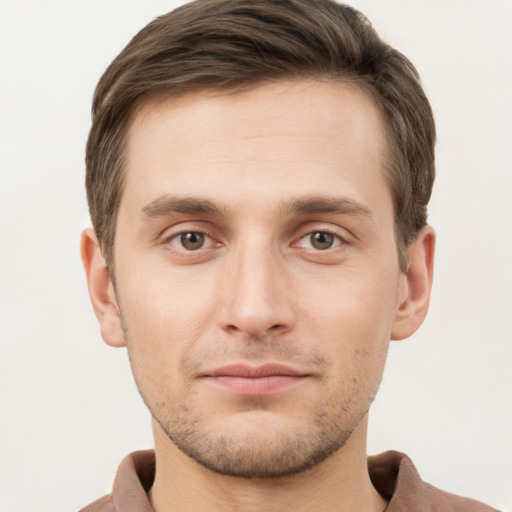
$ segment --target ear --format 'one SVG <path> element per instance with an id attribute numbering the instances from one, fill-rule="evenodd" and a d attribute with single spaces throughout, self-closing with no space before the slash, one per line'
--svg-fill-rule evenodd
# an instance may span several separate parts
<path id="1" fill-rule="evenodd" d="M 114 347 L 120 347 L 125 346 L 124 336 L 115 296 L 114 290 L 109 271 L 102 253 L 99 242 L 94 230 L 90 228 L 83 230 L 81 238 L 81 254 L 85 270 L 91 302 L 100 325 L 100 330 L 102 337 L 107 344 Z"/>
<path id="2" fill-rule="evenodd" d="M 391 339 L 396 340 L 404 339 L 410 336 L 418 329 L 425 319 L 428 309 L 433 278 L 433 264 L 435 248 L 435 233 L 432 227 L 427 224 L 419 233 L 416 239 L 408 248 L 408 265 L 406 273 L 402 275 L 398 295 L 398 308 L 396 312 L 392 330 Z"/>

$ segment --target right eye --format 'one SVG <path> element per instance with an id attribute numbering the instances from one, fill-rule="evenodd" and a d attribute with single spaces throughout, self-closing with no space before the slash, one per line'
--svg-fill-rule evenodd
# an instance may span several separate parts
<path id="1" fill-rule="evenodd" d="M 169 243 L 178 249 L 182 249 L 188 251 L 195 251 L 201 249 L 205 247 L 205 245 L 209 245 L 214 242 L 209 236 L 204 233 L 200 232 L 192 231 L 186 232 L 181 232 L 169 239 Z"/>

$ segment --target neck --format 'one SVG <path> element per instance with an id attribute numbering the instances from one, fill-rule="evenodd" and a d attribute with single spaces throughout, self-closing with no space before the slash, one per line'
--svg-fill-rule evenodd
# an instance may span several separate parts
<path id="1" fill-rule="evenodd" d="M 206 512 L 234 511 L 247 512 L 275 512 L 284 510 L 326 512 L 335 510 L 357 512 L 382 512 L 387 504 L 373 487 L 368 474 L 366 452 L 367 415 L 361 422 L 345 445 L 335 453 L 314 467 L 299 474 L 276 479 L 249 479 L 220 475 L 205 468 L 181 452 L 169 439 L 157 423 L 152 421 L 155 439 L 156 467 L 155 481 L 150 492 L 150 500 L 156 512 L 190 512 L 200 510 Z"/>

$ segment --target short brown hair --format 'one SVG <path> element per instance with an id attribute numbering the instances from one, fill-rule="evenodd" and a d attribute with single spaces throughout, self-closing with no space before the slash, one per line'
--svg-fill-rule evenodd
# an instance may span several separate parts
<path id="1" fill-rule="evenodd" d="M 417 71 L 406 57 L 382 41 L 365 16 L 351 7 L 328 0 L 196 0 L 154 20 L 137 34 L 103 74 L 95 91 L 92 110 L 92 124 L 86 148 L 86 187 L 91 218 L 108 265 L 112 266 L 116 222 L 123 186 L 123 158 L 126 133 L 137 106 L 157 94 L 175 96 L 206 89 L 220 90 L 253 87 L 271 81 L 287 79 L 328 79 L 355 84 L 373 97 L 382 112 L 388 139 L 387 177 L 394 201 L 395 225 L 400 268 L 405 271 L 407 264 L 407 247 L 426 223 L 427 209 L 435 174 L 434 156 L 435 128 L 432 110 L 421 86 Z"/>

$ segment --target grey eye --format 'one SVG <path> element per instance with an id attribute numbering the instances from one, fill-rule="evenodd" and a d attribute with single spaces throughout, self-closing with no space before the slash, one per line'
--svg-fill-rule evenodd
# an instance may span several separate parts
<path id="1" fill-rule="evenodd" d="M 192 251 L 202 248 L 205 242 L 206 236 L 204 233 L 196 232 L 186 232 L 179 235 L 179 241 L 183 248 Z"/>
<path id="2" fill-rule="evenodd" d="M 312 247 L 318 250 L 325 250 L 333 247 L 336 237 L 330 233 L 324 232 L 314 232 L 310 234 L 309 233 L 310 243 Z"/>

